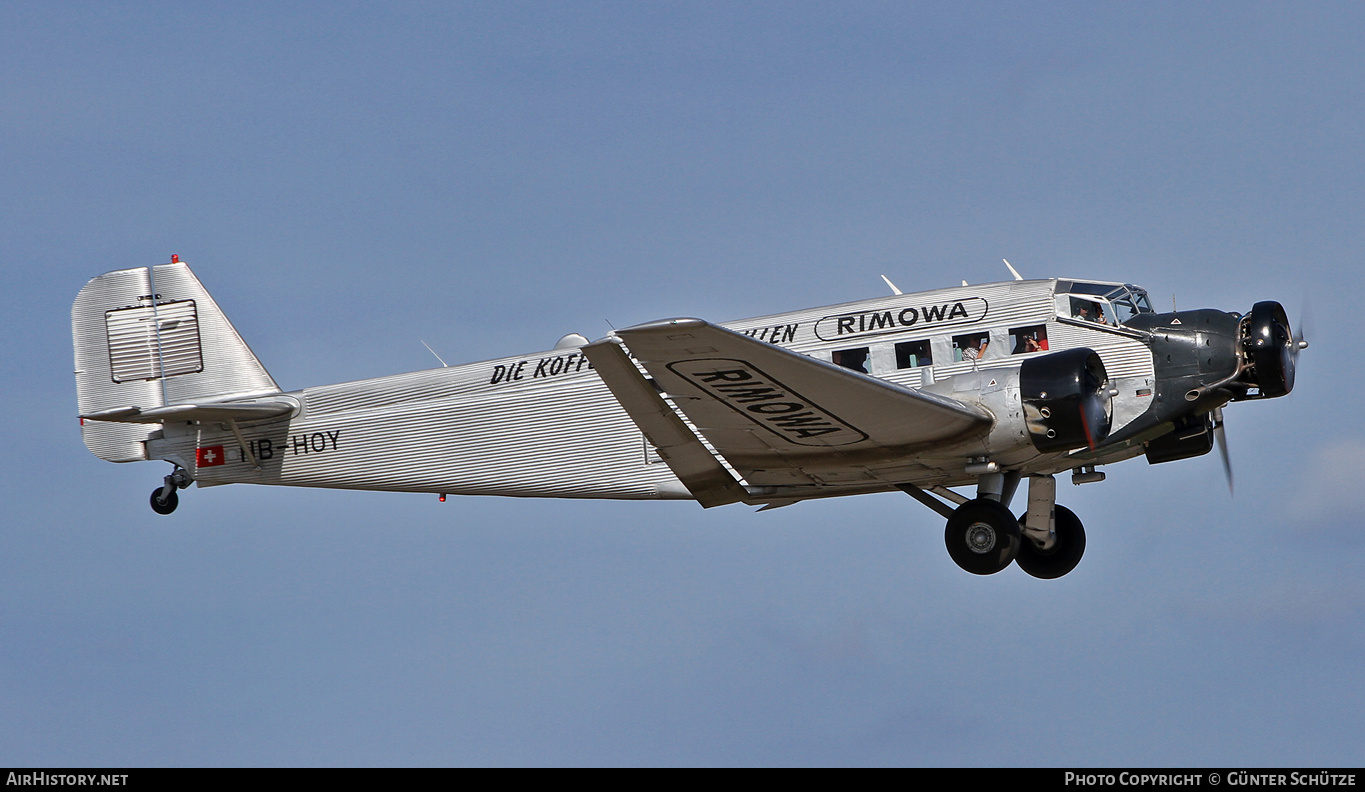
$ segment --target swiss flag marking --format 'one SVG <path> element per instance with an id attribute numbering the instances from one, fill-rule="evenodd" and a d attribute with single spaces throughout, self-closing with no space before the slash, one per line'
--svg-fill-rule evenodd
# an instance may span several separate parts
<path id="1" fill-rule="evenodd" d="M 196 450 L 196 465 L 201 468 L 221 465 L 226 462 L 223 445 L 204 447 Z"/>

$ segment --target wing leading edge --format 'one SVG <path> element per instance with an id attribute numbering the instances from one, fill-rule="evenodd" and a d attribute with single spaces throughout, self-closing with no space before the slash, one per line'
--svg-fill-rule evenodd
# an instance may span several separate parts
<path id="1" fill-rule="evenodd" d="M 931 449 L 947 446 L 987 433 L 995 420 L 983 407 L 913 390 L 744 336 L 698 319 L 670 319 L 617 331 L 629 350 L 701 434 L 752 486 L 806 486 L 896 484 L 894 470 L 904 470 L 907 458 Z"/>

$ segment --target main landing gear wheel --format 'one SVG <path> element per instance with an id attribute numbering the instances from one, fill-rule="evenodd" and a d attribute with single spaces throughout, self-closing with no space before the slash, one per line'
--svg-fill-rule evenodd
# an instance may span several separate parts
<path id="1" fill-rule="evenodd" d="M 163 515 L 168 515 L 175 511 L 178 505 L 178 493 L 173 489 L 163 498 L 163 487 L 159 487 L 152 491 L 150 502 L 151 508 L 157 513 Z"/>
<path id="2" fill-rule="evenodd" d="M 1073 512 L 1063 506 L 1057 505 L 1054 512 L 1055 544 L 1047 551 L 1042 551 L 1030 540 L 1026 539 L 1022 542 L 1015 560 L 1020 568 L 1033 577 L 1043 579 L 1054 579 L 1064 576 L 1077 566 L 1084 553 L 1086 541 L 1083 525 Z M 1026 514 L 1020 517 L 1020 523 L 1026 522 Z"/>
<path id="3" fill-rule="evenodd" d="M 1013 561 L 1020 548 L 1020 525 L 1012 513 L 998 501 L 979 497 L 958 507 L 948 520 L 945 532 L 945 543 L 952 560 L 965 571 L 979 575 L 988 575 L 1001 571 Z"/>

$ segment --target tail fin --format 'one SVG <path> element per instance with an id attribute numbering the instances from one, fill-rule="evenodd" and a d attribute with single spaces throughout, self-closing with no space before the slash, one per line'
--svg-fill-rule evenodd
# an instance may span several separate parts
<path id="1" fill-rule="evenodd" d="M 123 462 L 147 459 L 144 442 L 160 429 L 154 424 L 86 420 L 86 416 L 132 408 L 143 410 L 196 402 L 214 402 L 279 393 L 279 388 L 187 265 L 174 260 L 171 264 L 111 272 L 92 279 L 79 293 L 72 308 L 72 320 L 78 405 L 86 447 L 103 460 Z"/>

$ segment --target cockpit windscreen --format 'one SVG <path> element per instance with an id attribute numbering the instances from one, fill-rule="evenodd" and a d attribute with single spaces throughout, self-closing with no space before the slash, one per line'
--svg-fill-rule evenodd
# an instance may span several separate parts
<path id="1" fill-rule="evenodd" d="M 1068 295 L 1070 299 L 1058 300 L 1059 310 L 1069 318 L 1109 325 L 1122 324 L 1139 314 L 1153 312 L 1147 293 L 1142 289 L 1128 284 L 1122 285 L 1058 281 L 1058 295 Z"/>

